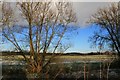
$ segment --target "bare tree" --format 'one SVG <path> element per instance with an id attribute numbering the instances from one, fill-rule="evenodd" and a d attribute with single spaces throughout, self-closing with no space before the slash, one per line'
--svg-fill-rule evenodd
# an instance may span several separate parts
<path id="1" fill-rule="evenodd" d="M 12 11 L 13 13 L 12 9 L 11 12 L 8 12 L 10 9 L 9 10 L 3 9 L 3 23 L 4 25 L 3 29 L 4 29 L 2 33 L 4 38 L 13 44 L 17 50 L 21 52 L 25 59 L 28 63 L 30 70 L 35 73 L 43 74 L 46 72 L 45 69 L 53 59 L 54 58 L 56 54 L 54 54 L 60 50 L 63 52 L 67 50 L 70 46 L 66 45 L 68 44 L 63 44 L 62 39 L 65 38 L 67 32 L 68 33 L 71 29 L 72 31 L 72 27 L 70 26 L 69 25 L 76 22 L 76 20 L 75 13 L 73 12 L 71 3 L 65 2 L 55 2 L 57 3 L 49 2 L 20 2 L 22 3 L 17 3 L 17 6 L 19 9 L 24 18 L 27 22 L 27 27 L 23 28 L 19 31 L 19 33 L 26 36 L 27 37 L 19 37 L 22 39 L 26 38 L 24 39 L 27 41 L 29 41 L 29 43 L 20 44 L 22 43 L 20 42 L 18 42 L 18 38 L 16 35 L 15 31 L 13 31 L 13 27 L 17 27 L 14 25 L 10 27 L 8 23 L 13 20 L 10 20 L 11 17 L 7 17 L 13 14 Z M 30 51 L 30 57 L 26 57 L 22 48 L 21 49 L 21 45 L 27 45 Z M 48 58 L 47 55 L 47 53 L 52 53 L 52 55 Z M 8 18 L 8 21 L 5 21 L 5 25 L 4 23 L 4 19 L 7 20 Z M 26 32 L 24 35 L 24 30 L 28 30 Z M 45 75 L 42 75 L 42 78 L 45 78 Z M 7 12 L 7 13 L 8 14 L 4 13 Z M 47 58 L 47 60 L 45 60 L 46 58 Z M 7 26 L 6 28 L 4 27 Z M 4 6 L 2 7 L 4 8 Z M 4 10 L 6 11 L 4 12 Z M 18 27 L 20 27 L 19 25 Z"/>
<path id="2" fill-rule="evenodd" d="M 100 80 L 102 80 L 102 59 L 100 59 L 100 70 L 99 77 L 100 75 Z M 100 43 L 98 47 L 99 51 L 100 55 L 101 55 L 103 49 L 103 45 L 101 44 Z"/>
<path id="3" fill-rule="evenodd" d="M 2 37 L 3 35 L 2 40 L 4 42 L 9 41 L 11 43 L 15 46 L 16 50 L 19 50 L 22 54 L 26 60 L 26 56 L 22 53 L 23 51 L 23 50 L 20 44 L 19 43 L 19 42 L 23 42 L 23 40 L 21 40 L 25 38 L 20 39 L 21 38 L 15 38 L 18 36 L 15 34 L 19 34 L 18 33 L 22 35 L 23 35 L 23 31 L 22 33 L 23 27 L 14 27 L 17 25 L 13 25 L 17 22 L 16 20 L 14 14 L 15 16 L 13 9 L 11 7 L 10 3 L 6 3 L 8 2 L 2 4 L 2 12 L 1 10 L 2 14 L 2 19 L 0 21 L 2 23 L 1 28 L 2 26 Z M 25 43 L 27 42 L 26 40 Z"/>
<path id="4" fill-rule="evenodd" d="M 107 77 L 106 75 L 107 79 L 108 80 L 109 80 L 109 73 L 110 67 L 112 63 L 115 59 L 114 55 L 111 54 L 111 59 L 109 59 L 109 61 L 107 63 Z"/>
<path id="5" fill-rule="evenodd" d="M 113 4 L 112 4 L 108 7 L 101 9 L 100 9 L 96 12 L 97 13 L 93 15 L 90 20 L 90 23 L 95 23 L 93 24 L 99 25 L 100 29 L 100 30 L 98 33 L 97 30 L 91 38 L 90 36 L 90 41 L 92 41 L 92 44 L 98 45 L 99 43 L 109 47 L 110 48 L 115 51 L 118 52 L 119 57 L 120 56 L 119 52 L 120 54 L 120 29 L 119 18 L 119 14 L 120 16 L 119 11 L 118 5 L 119 4 L 115 3 Z"/>
<path id="6" fill-rule="evenodd" d="M 114 54 L 110 52 L 108 52 L 108 54 L 109 58 L 105 59 L 103 59 L 103 62 L 102 60 L 104 67 L 103 65 L 103 70 L 107 71 L 106 72 L 106 76 L 103 72 L 103 75 L 107 78 L 105 79 L 109 80 L 109 75 L 110 67 L 112 63 L 116 58 Z M 105 69 L 105 67 L 106 67 L 106 68 Z"/>

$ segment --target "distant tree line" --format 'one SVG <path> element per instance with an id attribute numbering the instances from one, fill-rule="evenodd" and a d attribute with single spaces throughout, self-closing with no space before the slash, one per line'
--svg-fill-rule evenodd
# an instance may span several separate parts
<path id="1" fill-rule="evenodd" d="M 67 56 L 71 56 L 82 55 L 80 56 L 85 55 L 108 55 L 113 54 L 111 55 L 116 55 L 116 53 L 113 53 L 112 51 L 112 53 L 108 51 L 104 51 L 106 52 L 96 52 L 82 53 L 74 53 L 76 52 L 70 53 L 61 53 L 63 54 L 59 53 L 54 54 L 57 55 L 62 55 Z M 22 53 L 21 52 L 7 51 L 2 51 L 1 54 L 2 52 L 2 56 L 13 55 L 17 56 L 15 55 L 21 55 Z M 30 55 L 30 52 L 26 51 L 24 51 L 25 55 Z M 47 55 L 52 55 L 54 53 L 47 53 Z M 39 53 L 42 54 L 44 53 Z"/>

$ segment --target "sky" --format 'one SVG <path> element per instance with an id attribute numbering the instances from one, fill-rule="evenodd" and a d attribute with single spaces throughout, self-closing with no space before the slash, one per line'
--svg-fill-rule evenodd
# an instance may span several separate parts
<path id="1" fill-rule="evenodd" d="M 92 44 L 88 42 L 90 36 L 91 37 L 93 35 L 94 31 L 99 30 L 98 26 L 93 24 L 93 25 L 87 23 L 88 20 L 90 19 L 91 15 L 95 14 L 96 12 L 99 8 L 103 8 L 107 7 L 112 3 L 110 2 L 74 2 L 73 4 L 75 12 L 77 13 L 77 17 L 78 21 L 77 24 L 78 22 L 78 27 L 81 27 L 77 30 L 78 34 L 77 35 L 73 35 L 72 39 L 71 37 L 71 42 L 73 43 L 73 47 L 72 47 L 65 52 L 82 52 L 80 53 L 94 52 L 98 51 L 98 50 L 97 46 L 96 48 L 92 48 L 90 47 L 91 45 Z"/>
<path id="2" fill-rule="evenodd" d="M 98 50 L 96 48 L 92 49 L 94 48 L 90 48 L 90 45 L 92 44 L 88 43 L 88 42 L 89 37 L 94 34 L 92 33 L 95 31 L 96 26 L 89 26 L 84 28 L 80 28 L 77 30 L 77 34 L 73 35 L 72 36 L 71 40 L 69 41 L 72 42 L 73 46 L 74 47 L 72 47 L 65 52 L 82 52 L 80 53 L 94 52 Z"/>
<path id="3" fill-rule="evenodd" d="M 112 2 L 73 2 L 73 6 L 74 10 L 76 13 L 76 14 L 78 21 L 78 25 L 81 27 L 86 27 L 88 24 L 85 23 L 90 19 L 91 15 L 92 15 L 100 8 L 104 8 L 108 7 L 111 3 Z"/>
<path id="4" fill-rule="evenodd" d="M 96 29 L 100 29 L 95 27 L 98 27 L 95 25 L 87 24 L 86 21 L 88 21 L 91 15 L 95 13 L 99 8 L 104 8 L 108 6 L 110 6 L 108 5 L 112 3 L 110 2 L 93 2 L 95 1 L 91 2 L 77 2 L 77 1 L 73 3 L 73 9 L 76 13 L 77 18 L 78 22 L 77 20 L 77 26 L 79 27 L 77 31 L 77 34 L 76 35 L 72 35 L 70 41 L 72 43 L 73 47 L 72 47 L 65 52 L 80 52 L 84 53 L 98 51 L 97 48 L 92 49 L 91 47 L 90 49 L 90 43 L 88 43 L 88 40 L 91 35 L 93 35 L 93 33 Z M 0 46 L 0 49 L 4 49 L 4 47 L 2 46 Z"/>

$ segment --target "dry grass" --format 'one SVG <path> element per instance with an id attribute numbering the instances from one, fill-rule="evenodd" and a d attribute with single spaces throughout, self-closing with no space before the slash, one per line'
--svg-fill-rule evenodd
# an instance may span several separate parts
<path id="1" fill-rule="evenodd" d="M 115 58 L 115 56 L 107 55 L 76 55 L 72 56 L 68 55 L 60 55 L 62 56 L 58 56 L 53 59 L 53 62 L 71 62 L 84 61 L 105 61 L 110 60 Z M 23 56 L 19 55 L 10 55 L 12 56 L 8 55 L 10 56 L 0 56 L 1 59 L 2 57 L 2 60 L 24 60 Z M 50 56 L 48 56 L 47 55 L 46 60 L 50 58 Z M 27 57 L 29 57 L 28 55 Z"/>
<path id="2" fill-rule="evenodd" d="M 83 56 L 61 56 L 55 60 L 65 62 L 71 62 L 84 61 L 108 61 L 115 58 L 115 56 L 105 55 L 87 55 Z"/>

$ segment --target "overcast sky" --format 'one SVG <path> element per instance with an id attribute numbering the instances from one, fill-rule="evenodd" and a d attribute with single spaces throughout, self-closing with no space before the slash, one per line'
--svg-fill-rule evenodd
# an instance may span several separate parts
<path id="1" fill-rule="evenodd" d="M 74 9 L 76 13 L 79 25 L 80 26 L 84 27 L 85 25 L 86 27 L 86 21 L 88 21 L 88 20 L 92 14 L 94 14 L 99 8 L 103 8 L 109 6 L 109 4 L 112 4 L 109 2 L 74 2 L 73 5 Z"/>
<path id="2" fill-rule="evenodd" d="M 105 0 L 106 2 L 100 2 L 100 0 L 96 0 L 99 2 L 95 2 L 94 0 L 91 0 L 91 2 L 87 2 L 87 0 L 83 1 L 84 0 L 74 0 L 76 1 L 72 0 L 71 0 L 73 3 L 73 8 L 76 13 L 76 14 L 78 21 L 78 25 L 83 27 L 84 26 L 86 25 L 86 21 L 90 18 L 91 15 L 95 13 L 98 9 L 98 8 L 102 8 L 107 6 L 111 3 L 109 2 L 106 1 L 110 1 L 109 0 Z M 8 1 L 15 2 L 15 0 L 5 0 L 3 1 Z M 21 19 L 22 22 L 20 23 L 24 23 L 23 22 Z M 16 9 L 15 12 L 17 12 Z M 118 0 L 113 0 L 116 1 Z M 1 11 L 1 6 L 0 9 Z"/>

